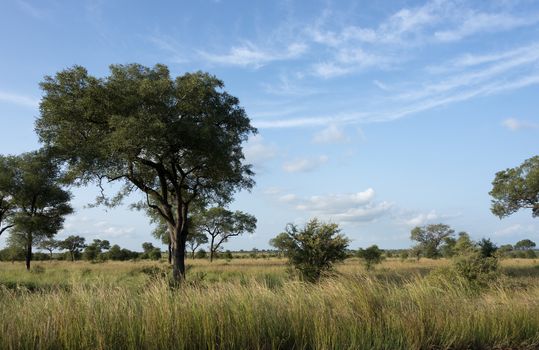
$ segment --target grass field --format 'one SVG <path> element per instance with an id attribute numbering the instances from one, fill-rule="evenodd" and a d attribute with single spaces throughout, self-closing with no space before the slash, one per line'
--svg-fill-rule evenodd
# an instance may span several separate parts
<path id="1" fill-rule="evenodd" d="M 336 275 L 325 278 L 320 284 L 304 283 L 288 275 L 286 261 L 279 259 L 234 259 L 230 261 L 219 260 L 211 264 L 202 260 L 188 260 L 188 282 L 180 288 L 171 288 L 166 277 L 167 264 L 147 262 L 110 262 L 93 264 L 85 262 L 36 262 L 32 272 L 25 272 L 22 263 L 0 263 L 0 349 L 337 349 L 534 349 L 539 347 L 539 265 L 533 260 L 510 259 L 502 262 L 503 276 L 490 288 L 477 290 L 462 280 L 431 272 L 443 269 L 450 263 L 445 260 L 429 260 L 413 261 L 387 260 L 373 272 L 367 273 L 358 260 L 350 259 L 338 266 Z"/>

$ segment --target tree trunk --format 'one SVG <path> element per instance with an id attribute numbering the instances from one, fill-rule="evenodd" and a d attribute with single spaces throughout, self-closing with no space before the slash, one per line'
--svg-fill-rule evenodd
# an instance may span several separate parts
<path id="1" fill-rule="evenodd" d="M 32 253 L 32 244 L 30 243 L 28 243 L 26 249 L 25 259 L 26 265 L 26 269 L 29 270 L 30 270 L 31 259 Z"/>
<path id="2" fill-rule="evenodd" d="M 168 245 L 168 263 L 171 264 L 172 264 L 172 247 L 170 243 Z"/>
<path id="3" fill-rule="evenodd" d="M 192 250 L 191 253 L 191 258 L 194 259 L 195 259 L 195 252 L 196 248 Z"/>
<path id="4" fill-rule="evenodd" d="M 214 254 L 215 249 L 214 251 L 214 238 L 213 235 L 211 239 L 210 250 L 210 264 L 213 260 Z"/>
<path id="5" fill-rule="evenodd" d="M 187 233 L 187 229 L 186 225 L 183 225 L 183 228 L 174 228 L 175 242 L 172 246 L 173 266 L 173 279 L 178 283 L 182 281 L 185 277 L 185 252 Z"/>

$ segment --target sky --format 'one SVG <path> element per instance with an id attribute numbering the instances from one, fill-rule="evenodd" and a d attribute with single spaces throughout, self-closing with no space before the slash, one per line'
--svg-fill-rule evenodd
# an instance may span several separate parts
<path id="1" fill-rule="evenodd" d="M 251 213 L 258 218 L 257 232 L 230 240 L 224 249 L 269 249 L 268 240 L 283 231 L 287 222 L 301 225 L 313 217 L 338 223 L 355 248 L 377 244 L 382 248 L 403 248 L 411 246 L 410 231 L 414 226 L 443 222 L 457 231 L 467 231 L 475 239 L 489 237 L 498 244 L 513 243 L 523 238 L 539 239 L 539 221 L 525 210 L 501 220 L 491 214 L 489 192 L 496 172 L 519 164 L 538 153 L 539 135 L 539 1 L 455 1 L 316 1 L 248 1 L 208 0 L 192 1 L 7 0 L 0 2 L 0 154 L 16 154 L 40 148 L 34 129 L 41 92 L 38 86 L 45 76 L 75 65 L 84 65 L 93 76 L 107 76 L 109 64 L 140 63 L 147 66 L 166 63 L 174 77 L 197 70 L 210 72 L 224 81 L 226 91 L 237 97 L 259 133 L 243 145 L 247 161 L 254 165 L 256 186 L 249 192 L 238 193 L 230 208 Z M 152 228 L 144 213 L 128 209 L 129 201 L 116 209 L 86 207 L 98 195 L 94 186 L 72 189 L 75 214 L 68 217 L 58 239 L 73 234 L 109 240 L 114 244 L 140 250 L 143 241 L 157 242 L 150 235 Z M 0 247 L 5 244 L 5 237 L 0 237 Z"/>

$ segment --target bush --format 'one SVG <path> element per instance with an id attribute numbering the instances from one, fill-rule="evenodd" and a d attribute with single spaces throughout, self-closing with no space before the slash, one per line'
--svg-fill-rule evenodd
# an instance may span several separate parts
<path id="1" fill-rule="evenodd" d="M 201 249 L 196 252 L 195 257 L 197 259 L 203 259 L 207 258 L 207 252 L 203 249 Z"/>
<path id="2" fill-rule="evenodd" d="M 525 253 L 525 258 L 532 259 L 538 258 L 537 257 L 536 252 L 533 250 L 526 250 Z"/>
<path id="3" fill-rule="evenodd" d="M 466 256 L 463 256 L 456 259 L 454 264 L 454 268 L 458 275 L 462 277 L 472 284 L 478 287 L 485 287 L 489 285 L 493 282 L 498 279 L 499 275 L 498 266 L 498 260 L 494 257 L 484 257 L 479 253 L 474 253 Z"/>
<path id="4" fill-rule="evenodd" d="M 347 249 L 349 241 L 344 235 L 340 234 L 340 229 L 337 224 L 320 222 L 316 219 L 312 219 L 301 229 L 292 224 L 287 225 L 285 233 L 279 235 L 280 239 L 277 248 L 284 252 L 285 256 L 289 258 L 289 263 L 294 266 L 304 279 L 308 281 L 318 281 L 322 273 L 332 270 L 334 263 L 342 261 L 347 257 Z"/>
<path id="5" fill-rule="evenodd" d="M 374 245 L 366 249 L 362 249 L 360 248 L 357 253 L 357 256 L 362 259 L 363 259 L 367 270 L 371 270 L 372 269 L 374 265 L 381 263 L 383 259 L 382 254 L 382 250 L 379 249 L 377 245 Z"/>

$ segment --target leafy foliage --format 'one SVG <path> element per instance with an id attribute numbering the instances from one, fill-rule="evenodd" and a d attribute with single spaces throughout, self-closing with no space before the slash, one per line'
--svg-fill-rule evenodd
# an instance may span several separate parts
<path id="1" fill-rule="evenodd" d="M 443 241 L 448 237 L 452 236 L 455 232 L 448 225 L 442 224 L 434 224 L 421 227 L 415 227 L 411 232 L 410 238 L 415 241 L 419 242 L 418 248 L 426 258 L 436 258 L 440 256 L 439 248 Z"/>
<path id="2" fill-rule="evenodd" d="M 63 226 L 65 216 L 74 212 L 69 203 L 72 195 L 58 184 L 61 174 L 58 164 L 44 151 L 35 151 L 16 156 L 3 158 L 3 166 L 5 171 L 12 176 L 12 184 L 9 192 L 10 204 L 12 212 L 9 220 L 11 227 L 9 241 L 14 245 L 18 245 L 25 248 L 26 254 L 26 265 L 29 270 L 32 253 L 32 247 L 39 243 L 42 239 L 52 238 Z"/>
<path id="3" fill-rule="evenodd" d="M 532 210 L 532 215 L 535 217 L 539 216 L 539 156 L 535 156 L 523 162 L 520 166 L 504 170 L 497 173 L 492 183 L 493 187 L 489 194 L 493 197 L 491 210 L 493 214 L 501 218 L 508 216 L 523 208 L 528 208 Z"/>
<path id="4" fill-rule="evenodd" d="M 311 281 L 317 281 L 323 272 L 330 271 L 335 263 L 342 261 L 346 258 L 346 250 L 350 240 L 340 233 L 340 229 L 336 223 L 324 223 L 315 218 L 309 221 L 303 228 L 299 228 L 295 225 L 291 224 L 287 225 L 285 233 L 279 235 L 279 249 L 282 249 L 292 265 L 300 272 L 304 279 Z"/>
<path id="5" fill-rule="evenodd" d="M 364 260 L 365 264 L 367 270 L 371 270 L 374 266 L 375 265 L 381 263 L 383 259 L 382 255 L 383 251 L 379 249 L 377 245 L 373 245 L 365 249 L 359 249 L 357 253 L 358 257 L 359 257 Z"/>
<path id="6" fill-rule="evenodd" d="M 166 66 L 160 65 L 150 68 L 135 64 L 110 66 L 110 75 L 104 78 L 90 76 L 85 68 L 78 66 L 59 72 L 53 77 L 46 77 L 41 85 L 44 94 L 40 107 L 41 114 L 36 123 L 36 130 L 42 142 L 67 164 L 67 180 L 82 186 L 90 182 L 117 181 L 123 183 L 123 189 L 110 198 L 102 194 L 97 202 L 114 206 L 136 188 L 146 194 L 146 204 L 166 221 L 173 255 L 173 274 L 177 281 L 185 274 L 184 253 L 188 230 L 188 215 L 192 201 L 227 203 L 238 189 L 250 189 L 253 185 L 251 166 L 244 164 L 242 145 L 249 135 L 256 132 L 237 98 L 223 91 L 224 83 L 210 74 L 199 72 L 186 74 L 172 79 Z"/>
<path id="7" fill-rule="evenodd" d="M 222 207 L 215 207 L 200 212 L 193 220 L 197 229 L 205 233 L 209 236 L 210 244 L 210 261 L 212 261 L 215 254 L 223 243 L 227 242 L 230 238 L 241 235 L 246 232 L 251 233 L 256 229 L 256 218 L 249 214 L 239 211 L 232 212 Z"/>

